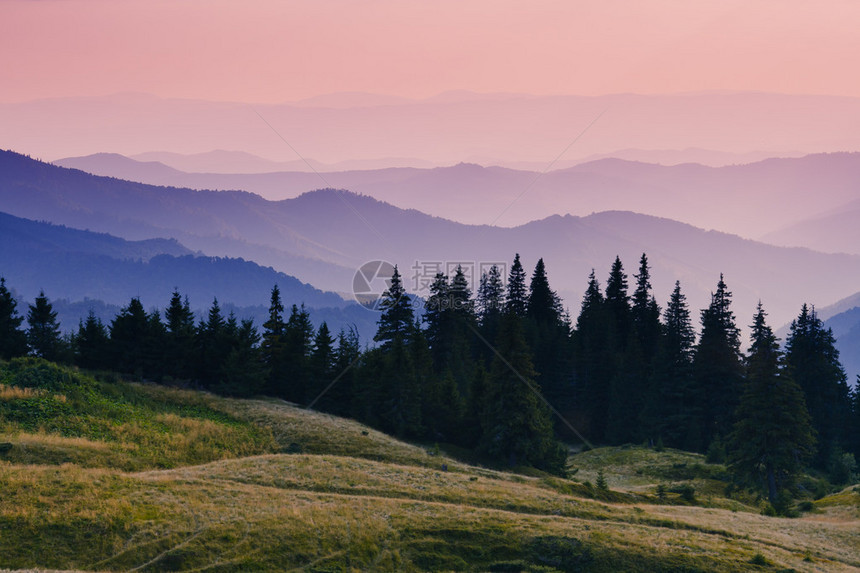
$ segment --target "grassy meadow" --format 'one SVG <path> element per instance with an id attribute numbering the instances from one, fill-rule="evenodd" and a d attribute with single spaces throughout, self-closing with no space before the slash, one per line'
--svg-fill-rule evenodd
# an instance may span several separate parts
<path id="1" fill-rule="evenodd" d="M 125 571 L 396 571 L 852 571 L 860 568 L 860 493 L 854 487 L 811 501 L 798 518 L 765 517 L 754 494 L 727 491 L 727 470 L 697 454 L 641 447 L 599 448 L 570 456 L 570 479 L 471 465 L 424 445 L 408 444 L 351 421 L 309 411 L 276 400 L 234 400 L 153 385 L 124 382 L 108 375 L 95 377 L 31 358 L 0 365 L 0 570 Z"/>

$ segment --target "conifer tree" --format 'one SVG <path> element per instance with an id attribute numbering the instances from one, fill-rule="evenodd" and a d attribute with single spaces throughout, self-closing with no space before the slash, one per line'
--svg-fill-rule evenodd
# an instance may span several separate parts
<path id="1" fill-rule="evenodd" d="M 356 374 L 360 367 L 361 350 L 358 334 L 354 327 L 348 329 L 342 328 L 338 334 L 333 366 L 336 380 L 326 393 L 326 407 L 331 413 L 341 416 L 348 416 L 353 415 L 352 407 L 355 394 L 355 388 Z"/>
<path id="2" fill-rule="evenodd" d="M 814 428 L 818 434 L 819 445 L 815 459 L 815 465 L 823 469 L 834 455 L 840 455 L 847 442 L 846 428 L 850 407 L 849 391 L 845 372 L 840 362 L 832 331 L 824 328 L 823 323 L 813 309 L 804 304 L 797 319 L 792 322 L 786 345 L 786 360 L 792 371 L 793 376 L 803 390 Z"/>
<path id="3" fill-rule="evenodd" d="M 167 331 L 166 327 L 162 321 L 159 310 L 154 310 L 148 315 L 147 327 L 144 339 L 141 342 L 143 357 L 144 375 L 148 378 L 157 381 L 161 381 L 166 373 L 165 355 L 167 351 L 168 344 Z"/>
<path id="4" fill-rule="evenodd" d="M 438 371 L 443 370 L 447 359 L 448 348 L 451 343 L 451 331 L 453 316 L 451 312 L 452 298 L 449 288 L 448 277 L 441 273 L 437 273 L 429 288 L 430 295 L 427 300 L 425 307 L 423 319 L 426 324 L 426 337 L 432 353 L 434 368 Z"/>
<path id="5" fill-rule="evenodd" d="M 508 279 L 505 301 L 505 313 L 514 315 L 519 318 L 525 318 L 528 305 L 528 296 L 526 282 L 526 275 L 518 253 L 516 253 L 511 268 Z"/>
<path id="6" fill-rule="evenodd" d="M 613 329 L 612 334 L 615 350 L 619 352 L 625 348 L 630 333 L 631 315 L 630 298 L 628 294 L 628 282 L 620 258 L 616 256 L 607 281 L 605 297 L 605 307 L 610 321 L 610 325 Z"/>
<path id="7" fill-rule="evenodd" d="M 383 294 L 379 306 L 381 310 L 381 315 L 378 321 L 378 330 L 373 340 L 380 343 L 383 348 L 389 345 L 393 340 L 406 337 L 414 322 L 414 313 L 409 299 L 403 286 L 401 276 L 396 265 L 388 288 Z"/>
<path id="8" fill-rule="evenodd" d="M 301 404 L 306 404 L 316 396 L 309 396 L 310 372 L 310 357 L 313 346 L 314 329 L 308 312 L 303 304 L 299 307 L 294 304 L 291 308 L 291 312 L 286 324 L 284 335 L 285 342 L 284 351 L 284 376 L 281 394 L 286 400 Z"/>
<path id="9" fill-rule="evenodd" d="M 636 288 L 631 298 L 630 321 L 626 344 L 618 360 L 618 368 L 613 378 L 612 395 L 610 400 L 609 427 L 611 431 L 609 437 L 610 442 L 619 443 L 638 441 L 647 436 L 648 414 L 646 407 L 654 392 L 655 367 L 662 334 L 662 327 L 660 321 L 660 309 L 651 291 L 650 272 L 647 255 L 641 255 L 639 271 L 636 275 Z"/>
<path id="10" fill-rule="evenodd" d="M 680 282 L 677 280 L 664 314 L 664 335 L 656 361 L 654 388 L 646 401 L 645 422 L 650 437 L 654 440 L 660 439 L 668 446 L 682 448 L 691 426 L 702 418 L 702 413 L 695 408 L 701 407 L 693 395 L 692 378 L 692 363 L 694 354 L 695 336 L 690 313 L 685 296 L 681 290 Z"/>
<path id="11" fill-rule="evenodd" d="M 486 382 L 485 402 L 481 410 L 482 435 L 480 449 L 495 458 L 506 461 L 511 465 L 532 465 L 557 472 L 563 468 L 565 455 L 562 448 L 554 439 L 549 410 L 541 399 L 529 348 L 524 337 L 520 320 L 512 313 L 507 313 L 503 319 L 495 346 L 498 353 L 492 363 Z"/>
<path id="12" fill-rule="evenodd" d="M 482 274 L 477 295 L 476 308 L 477 316 L 482 326 L 486 327 L 488 322 L 495 321 L 500 317 L 504 309 L 505 299 L 505 289 L 501 275 L 501 271 L 497 265 L 492 265 L 489 271 Z"/>
<path id="13" fill-rule="evenodd" d="M 279 286 L 275 284 L 271 291 L 268 319 L 263 324 L 263 329 L 261 347 L 262 358 L 268 370 L 268 378 L 264 388 L 273 395 L 280 395 L 286 374 L 285 355 L 285 349 L 286 341 L 285 337 L 286 325 L 283 314 L 284 308 L 281 298 Z"/>
<path id="14" fill-rule="evenodd" d="M 544 395 L 551 405 L 564 415 L 570 415 L 574 404 L 572 372 L 572 364 L 570 358 L 570 325 L 557 294 L 550 286 L 544 262 L 542 258 L 537 262 L 530 282 L 526 318 L 524 326 L 527 340 L 532 350 L 535 368 L 539 375 Z M 561 433 L 566 430 L 565 424 L 559 424 L 558 429 Z"/>
<path id="15" fill-rule="evenodd" d="M 776 338 L 765 320 L 766 314 L 759 303 L 752 327 L 751 339 L 752 343 L 746 363 L 746 377 L 745 388 L 736 413 L 737 420 L 729 437 L 729 454 L 731 467 L 739 476 L 764 483 L 771 505 L 778 506 L 778 491 L 788 486 L 812 454 L 815 440 L 802 392 L 782 363 L 782 355 Z"/>
<path id="16" fill-rule="evenodd" d="M 42 290 L 35 300 L 34 304 L 30 305 L 27 317 L 29 327 L 27 331 L 27 338 L 32 354 L 50 361 L 60 361 L 64 354 L 64 343 L 62 339 L 56 313 Z"/>
<path id="17" fill-rule="evenodd" d="M 308 403 L 316 401 L 314 408 L 323 411 L 332 411 L 329 405 L 330 395 L 321 395 L 332 380 L 335 360 L 334 341 L 326 322 L 321 322 L 313 341 L 313 346 L 309 360 L 309 390 L 307 398 Z"/>
<path id="18" fill-rule="evenodd" d="M 563 310 L 560 299 L 555 291 L 550 288 L 544 261 L 540 258 L 535 267 L 531 280 L 528 294 L 526 316 L 530 318 L 539 324 L 557 325 L 562 322 Z"/>
<path id="19" fill-rule="evenodd" d="M 190 380 L 194 377 L 195 319 L 187 297 L 183 300 L 178 290 L 174 290 L 165 313 L 166 327 L 165 369 L 167 374 L 177 379 Z"/>
<path id="20" fill-rule="evenodd" d="M 0 277 L 0 360 L 7 360 L 14 357 L 26 355 L 28 350 L 26 332 L 20 328 L 24 318 L 17 315 L 17 303 L 6 286 L 5 278 Z"/>
<path id="21" fill-rule="evenodd" d="M 107 329 L 100 319 L 95 316 L 94 312 L 90 310 L 85 322 L 80 322 L 77 334 L 74 338 L 75 358 L 75 363 L 78 367 L 94 370 L 108 369 L 109 365 L 110 340 Z"/>
<path id="22" fill-rule="evenodd" d="M 488 374 L 482 361 L 478 361 L 475 365 L 468 392 L 464 399 L 464 414 L 462 422 L 462 430 L 461 439 L 457 442 L 466 447 L 476 447 L 480 441 L 482 432 L 481 427 L 481 421 L 483 417 L 483 410 L 487 402 L 487 378 Z"/>
<path id="23" fill-rule="evenodd" d="M 266 379 L 267 371 L 259 348 L 260 336 L 251 319 L 244 319 L 237 323 L 235 316 L 231 313 L 227 321 L 225 328 L 230 349 L 223 362 L 219 373 L 218 382 L 213 389 L 220 394 L 242 397 L 249 397 L 255 395 L 262 389 Z"/>
<path id="24" fill-rule="evenodd" d="M 112 368 L 118 371 L 136 375 L 140 377 L 145 376 L 146 360 L 143 342 L 147 336 L 149 328 L 149 318 L 139 298 L 133 297 L 130 301 L 111 322 L 110 329 L 110 343 Z"/>
<path id="25" fill-rule="evenodd" d="M 384 431 L 403 437 L 409 436 L 416 437 L 423 433 L 421 413 L 422 396 L 410 343 L 415 326 L 413 324 L 405 336 L 395 336 L 383 350 L 380 378 L 380 392 L 379 417 Z"/>
<path id="26" fill-rule="evenodd" d="M 582 302 L 573 337 L 575 378 L 575 386 L 578 405 L 578 412 L 574 419 L 574 424 L 583 429 L 594 441 L 601 441 L 605 437 L 610 395 L 610 383 L 613 373 L 614 350 L 611 344 L 611 326 L 598 280 L 593 269 Z"/>
<path id="27" fill-rule="evenodd" d="M 647 255 L 643 253 L 640 260 L 639 272 L 635 275 L 636 281 L 636 288 L 632 297 L 632 306 L 631 313 L 634 330 L 646 359 L 650 364 L 656 355 L 662 331 L 660 321 L 660 308 L 653 295 L 650 279 L 650 268 L 648 262 Z"/>
<path id="28" fill-rule="evenodd" d="M 197 339 L 198 356 L 197 377 L 200 384 L 206 388 L 214 388 L 219 382 L 224 361 L 230 349 L 229 333 L 227 329 L 228 324 L 223 317 L 218 299 L 214 298 L 207 315 L 206 320 L 199 325 Z"/>
<path id="29" fill-rule="evenodd" d="M 743 388 L 743 358 L 740 351 L 739 330 L 736 325 L 734 315 L 730 308 L 732 295 L 728 290 L 721 273 L 716 292 L 712 293 L 711 304 L 701 314 L 702 329 L 693 364 L 693 411 L 702 413 L 698 418 L 692 420 L 685 443 L 685 448 L 697 451 L 705 451 L 711 440 L 718 435 L 725 436 L 731 430 L 734 412 Z"/>
<path id="30" fill-rule="evenodd" d="M 858 376 L 851 394 L 850 421 L 848 427 L 850 431 L 849 435 L 851 436 L 849 446 L 856 459 L 860 459 L 860 374 Z"/>

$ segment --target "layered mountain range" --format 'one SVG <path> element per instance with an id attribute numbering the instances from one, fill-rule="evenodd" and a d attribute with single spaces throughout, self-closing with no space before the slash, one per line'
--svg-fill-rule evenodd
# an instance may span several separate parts
<path id="1" fill-rule="evenodd" d="M 294 276 L 319 288 L 349 294 L 356 269 L 369 260 L 384 260 L 399 264 L 408 285 L 419 296 L 427 274 L 461 263 L 468 268 L 509 263 L 518 251 L 529 268 L 543 256 L 553 285 L 575 313 L 592 268 L 602 280 L 617 254 L 632 274 L 643 251 L 652 263 L 654 291 L 659 301 L 667 299 L 675 280 L 680 280 L 693 309 L 705 307 L 721 272 L 735 295 L 735 310 L 742 325 L 761 299 L 775 324 L 788 322 L 805 302 L 822 307 L 855 293 L 860 282 L 860 256 L 818 253 L 807 249 L 777 247 L 659 217 L 619 211 L 602 212 L 583 217 L 556 215 L 512 228 L 466 225 L 393 205 L 347 191 L 317 190 L 289 200 L 270 201 L 249 192 L 218 192 L 154 186 L 97 176 L 36 161 L 8 151 L 0 155 L 0 209 L 13 215 L 107 233 L 130 240 L 161 238 L 175 239 L 188 248 L 209 256 L 245 258 Z"/>

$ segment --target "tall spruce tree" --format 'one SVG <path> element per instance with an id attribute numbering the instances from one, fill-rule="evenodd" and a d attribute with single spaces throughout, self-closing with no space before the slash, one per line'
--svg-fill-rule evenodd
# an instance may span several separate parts
<path id="1" fill-rule="evenodd" d="M 17 303 L 11 293 L 6 287 L 5 278 L 0 277 L 0 360 L 7 360 L 14 357 L 26 355 L 28 350 L 26 332 L 20 328 L 24 318 L 17 313 Z"/>
<path id="2" fill-rule="evenodd" d="M 839 355 L 831 329 L 826 329 L 814 309 L 804 304 L 798 317 L 792 322 L 786 345 L 786 359 L 794 378 L 802 388 L 812 419 L 813 426 L 818 433 L 819 445 L 815 458 L 815 465 L 823 470 L 833 456 L 839 456 L 847 444 L 846 426 L 850 410 L 850 400 L 846 374 L 839 360 Z"/>
<path id="3" fill-rule="evenodd" d="M 331 397 L 327 392 L 323 394 L 333 377 L 335 356 L 334 343 L 335 342 L 325 321 L 323 321 L 318 328 L 313 341 L 313 345 L 309 359 L 309 382 L 308 403 L 315 401 L 314 409 L 325 411 L 332 411 L 329 401 Z"/>
<path id="4" fill-rule="evenodd" d="M 267 376 L 267 370 L 259 346 L 260 336 L 251 319 L 243 319 L 238 324 L 232 313 L 227 321 L 226 331 L 230 349 L 222 364 L 217 384 L 213 389 L 218 393 L 232 396 L 245 397 L 255 396 L 263 387 Z"/>
<path id="5" fill-rule="evenodd" d="M 302 303 L 300 307 L 294 304 L 291 308 L 290 315 L 285 326 L 284 367 L 284 383 L 282 387 L 283 397 L 287 400 L 301 404 L 307 404 L 317 396 L 311 396 L 310 381 L 310 358 L 313 347 L 314 329 L 308 312 Z"/>
<path id="6" fill-rule="evenodd" d="M 429 288 L 430 295 L 426 301 L 423 319 L 426 325 L 426 337 L 431 350 L 434 368 L 437 372 L 443 370 L 447 362 L 449 347 L 452 343 L 451 336 L 451 328 L 453 324 L 453 316 L 451 312 L 452 298 L 449 288 L 448 277 L 442 273 L 437 273 Z"/>
<path id="7" fill-rule="evenodd" d="M 566 456 L 562 447 L 554 440 L 552 423 L 548 409 L 541 399 L 529 348 L 524 337 L 520 320 L 511 312 L 504 317 L 495 346 L 497 354 L 492 363 L 486 382 L 486 390 L 481 415 L 482 438 L 479 447 L 484 452 L 511 465 L 532 465 L 555 472 L 563 471 Z"/>
<path id="8" fill-rule="evenodd" d="M 57 320 L 57 313 L 53 310 L 53 306 L 41 290 L 39 296 L 35 299 L 34 304 L 29 305 L 27 320 L 29 327 L 27 331 L 27 338 L 32 354 L 50 361 L 61 361 L 65 354 L 64 342 L 61 336 L 59 324 Z"/>
<path id="9" fill-rule="evenodd" d="M 422 395 L 413 353 L 413 341 L 417 328 L 413 323 L 404 336 L 395 336 L 382 350 L 383 354 L 380 374 L 379 407 L 379 416 L 383 430 L 401 437 L 417 437 L 423 434 L 423 429 L 421 413 Z"/>
<path id="10" fill-rule="evenodd" d="M 514 315 L 519 318 L 525 318 L 528 305 L 528 296 L 526 282 L 526 274 L 520 260 L 519 253 L 516 253 L 509 274 L 507 285 L 505 301 L 505 313 Z"/>
<path id="11" fill-rule="evenodd" d="M 611 268 L 606 287 L 604 304 L 609 332 L 608 342 L 610 355 L 608 357 L 611 373 L 609 383 L 606 428 L 604 438 L 611 443 L 621 443 L 627 440 L 635 425 L 636 416 L 631 416 L 630 411 L 635 408 L 631 394 L 631 389 L 637 382 L 633 373 L 638 366 L 641 359 L 641 352 L 638 348 L 630 349 L 630 343 L 632 338 L 632 324 L 630 300 L 628 292 L 628 282 L 620 257 L 616 256 Z"/>
<path id="12" fill-rule="evenodd" d="M 334 384 L 328 390 L 325 396 L 326 400 L 326 406 L 331 413 L 342 416 L 354 416 L 352 408 L 354 402 L 356 374 L 360 366 L 361 352 L 359 337 L 355 327 L 341 329 L 338 334 L 333 366 L 335 374 Z"/>
<path id="13" fill-rule="evenodd" d="M 813 453 L 815 439 L 802 391 L 783 365 L 782 355 L 776 338 L 765 320 L 766 314 L 759 303 L 752 327 L 751 339 L 752 343 L 746 362 L 746 377 L 745 388 L 736 413 L 736 420 L 729 438 L 729 456 L 731 468 L 741 477 L 762 484 L 772 505 L 778 507 L 778 493 L 787 487 Z"/>
<path id="14" fill-rule="evenodd" d="M 856 459 L 860 459 L 860 375 L 858 375 L 851 396 L 851 420 L 848 427 L 850 431 L 851 440 L 849 446 Z"/>
<path id="15" fill-rule="evenodd" d="M 403 285 L 401 276 L 396 265 L 387 290 L 383 293 L 379 305 L 381 312 L 374 341 L 381 343 L 381 347 L 386 347 L 397 338 L 404 339 L 414 324 L 414 315 L 411 303 Z"/>
<path id="16" fill-rule="evenodd" d="M 660 439 L 666 445 L 678 448 L 684 447 L 686 438 L 690 433 L 690 428 L 701 419 L 702 413 L 695 408 L 701 407 L 695 398 L 692 383 L 692 365 L 694 353 L 695 335 L 691 319 L 691 314 L 684 295 L 681 290 L 680 282 L 676 281 L 674 289 L 664 312 L 664 334 L 655 363 L 655 383 L 646 401 L 645 426 L 651 439 L 656 440 Z"/>
<path id="17" fill-rule="evenodd" d="M 196 370 L 199 383 L 205 388 L 214 388 L 219 384 L 224 361 L 229 353 L 230 347 L 229 332 L 219 304 L 217 298 L 214 298 L 207 315 L 206 320 L 199 324 L 197 337 L 198 361 Z"/>
<path id="18" fill-rule="evenodd" d="M 565 417 L 572 415 L 572 409 L 574 405 L 572 370 L 572 363 L 570 359 L 570 324 L 557 294 L 550 286 L 545 264 L 542 258 L 537 262 L 530 282 L 526 317 L 524 325 L 527 341 L 532 350 L 534 366 L 539 375 L 544 395 L 551 405 Z M 557 431 L 562 432 L 567 430 L 566 424 L 557 424 Z"/>
<path id="19" fill-rule="evenodd" d="M 166 364 L 165 357 L 168 346 L 168 333 L 166 327 L 162 321 L 160 313 L 157 309 L 149 313 L 147 328 L 145 337 L 141 343 L 143 352 L 144 366 L 145 376 L 149 379 L 160 382 L 166 373 Z"/>
<path id="20" fill-rule="evenodd" d="M 190 307 L 190 303 L 187 297 L 183 299 L 177 289 L 173 291 L 168 307 L 165 311 L 166 327 L 165 369 L 167 374 L 176 379 L 189 380 L 194 377 L 195 325 L 195 317 Z"/>
<path id="21" fill-rule="evenodd" d="M 476 298 L 476 317 L 479 324 L 479 332 L 485 340 L 490 341 L 495 340 L 501 318 L 505 308 L 505 288 L 499 267 L 493 264 L 489 271 L 482 274 Z M 477 353 L 484 360 L 488 362 L 492 359 L 492 351 L 484 344 L 479 344 Z"/>
<path id="22" fill-rule="evenodd" d="M 575 385 L 578 407 L 572 423 L 577 427 L 583 429 L 592 440 L 600 442 L 605 438 L 610 394 L 610 383 L 613 373 L 614 348 L 611 343 L 611 327 L 602 292 L 593 269 L 582 302 L 573 337 Z"/>
<path id="23" fill-rule="evenodd" d="M 489 271 L 482 274 L 477 295 L 476 307 L 477 315 L 483 327 L 486 326 L 486 322 L 496 317 L 500 317 L 504 309 L 505 297 L 505 288 L 499 267 L 496 265 L 492 265 Z"/>
<path id="24" fill-rule="evenodd" d="M 111 362 L 112 368 L 120 372 L 134 374 L 143 378 L 146 374 L 146 358 L 143 341 L 147 338 L 149 327 L 149 318 L 139 298 L 133 297 L 126 307 L 122 308 L 119 314 L 115 316 L 110 325 L 110 336 Z"/>
<path id="25" fill-rule="evenodd" d="M 528 293 L 526 316 L 538 324 L 559 325 L 563 322 L 563 309 L 561 301 L 556 292 L 551 289 L 548 278 L 544 261 L 541 257 L 537 263 L 532 275 Z"/>
<path id="26" fill-rule="evenodd" d="M 607 300 L 612 292 L 618 291 L 617 295 L 613 296 L 616 319 L 615 323 L 619 354 L 616 363 L 616 371 L 613 378 L 608 427 L 609 442 L 618 443 L 638 441 L 648 436 L 646 404 L 653 390 L 654 368 L 661 339 L 660 309 L 653 295 L 647 255 L 642 253 L 634 294 L 625 305 L 626 280 L 621 269 L 620 259 L 616 258 L 607 288 Z"/>
<path id="27" fill-rule="evenodd" d="M 661 338 L 662 330 L 660 319 L 660 308 L 653 294 L 650 279 L 650 269 L 647 256 L 644 252 L 641 257 L 638 274 L 634 275 L 636 282 L 636 288 L 632 297 L 632 303 L 631 314 L 634 331 L 649 367 L 656 356 Z"/>
<path id="28" fill-rule="evenodd" d="M 75 364 L 80 367 L 92 370 L 100 370 L 109 368 L 110 338 L 106 327 L 91 309 L 85 322 L 80 322 L 77 334 L 74 339 Z"/>
<path id="29" fill-rule="evenodd" d="M 701 313 L 702 329 L 693 364 L 693 411 L 702 414 L 696 419 L 692 419 L 685 445 L 688 450 L 704 451 L 716 436 L 725 436 L 731 430 L 735 411 L 743 386 L 743 359 L 740 349 L 740 332 L 736 325 L 734 315 L 731 309 L 731 295 L 721 273 L 716 292 L 712 293 L 710 306 Z"/>
<path id="30" fill-rule="evenodd" d="M 623 351 L 629 339 L 631 324 L 631 310 L 627 276 L 624 272 L 623 265 L 620 259 L 617 255 L 611 269 L 606 285 L 605 298 L 605 306 L 612 330 L 613 345 L 616 352 Z"/>
<path id="31" fill-rule="evenodd" d="M 275 284 L 271 291 L 268 319 L 263 323 L 263 330 L 261 346 L 262 358 L 268 370 L 268 375 L 264 390 L 274 395 L 281 395 L 286 376 L 285 353 L 286 338 L 285 340 L 286 324 L 284 317 L 284 307 L 281 299 L 279 286 Z"/>

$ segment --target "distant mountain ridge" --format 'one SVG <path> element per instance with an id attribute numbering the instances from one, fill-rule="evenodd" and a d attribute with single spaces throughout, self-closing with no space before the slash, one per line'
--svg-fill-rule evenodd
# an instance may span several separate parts
<path id="1" fill-rule="evenodd" d="M 771 237 L 783 227 L 860 200 L 860 153 L 835 153 L 766 160 L 717 168 L 694 164 L 666 166 L 613 158 L 604 158 L 545 173 L 463 163 L 452 166 L 424 169 L 407 167 L 327 173 L 283 172 L 240 174 L 183 173 L 154 163 L 136 164 L 127 158 L 102 155 L 61 160 L 56 163 L 96 173 L 161 185 L 179 185 L 198 189 L 247 190 L 271 199 L 289 198 L 323 187 L 345 188 L 408 209 L 413 209 L 463 223 L 515 226 L 557 214 L 585 215 L 606 210 L 628 210 L 687 222 L 702 228 L 711 228 L 752 238 Z M 779 242 L 793 246 L 820 247 L 812 238 L 808 244 Z M 831 241 L 826 251 L 837 251 Z"/>
<path id="2" fill-rule="evenodd" d="M 545 165 L 567 149 L 562 160 L 576 160 L 626 149 L 707 149 L 736 154 L 765 151 L 773 156 L 800 151 L 823 152 L 860 149 L 860 136 L 854 128 L 860 118 L 860 98 L 818 95 L 736 92 L 682 93 L 678 94 L 536 95 L 509 93 L 472 93 L 460 91 L 419 100 L 397 101 L 371 94 L 330 94 L 309 102 L 267 104 L 162 98 L 144 94 L 117 94 L 100 97 L 59 98 L 0 104 L 0 123 L 4 128 L 4 145 L 31 152 L 43 158 L 79 156 L 106 150 L 131 155 L 157 150 L 189 154 L 215 149 L 238 149 L 263 157 L 297 159 L 282 137 L 302 156 L 328 165 L 354 159 L 371 160 L 389 157 L 414 157 L 440 166 L 489 158 L 497 162 L 524 161 Z M 585 128 L 599 117 L 598 121 L 584 133 Z"/>
<path id="3" fill-rule="evenodd" d="M 21 303 L 21 314 L 26 315 L 26 306 L 42 289 L 55 303 L 64 331 L 74 330 L 91 309 L 107 324 L 132 297 L 139 297 L 147 309 L 165 308 L 174 289 L 188 297 L 200 319 L 216 297 L 226 313 L 234 309 L 240 318 L 253 318 L 259 329 L 267 317 L 270 289 L 278 283 L 285 306 L 306 304 L 315 325 L 325 320 L 334 331 L 355 326 L 364 341 L 370 341 L 375 331 L 376 314 L 331 292 L 324 292 L 293 277 L 242 259 L 196 256 L 173 239 L 153 239 L 141 241 L 128 241 L 109 235 L 28 220 L 0 213 L 0 274 Z"/>
<path id="4" fill-rule="evenodd" d="M 304 303 L 312 307 L 342 307 L 349 303 L 336 294 L 323 292 L 292 277 L 241 259 L 196 256 L 173 239 L 153 239 L 142 241 L 128 241 L 103 233 L 94 233 L 15 217 L 0 212 L 0 272 L 21 296 L 31 300 L 43 288 L 51 297 L 75 300 L 94 298 L 110 304 L 125 304 L 133 296 L 140 296 L 148 304 L 160 304 L 167 300 L 175 287 L 203 306 L 215 298 L 241 306 L 249 306 L 267 303 L 269 292 L 274 284 L 279 284 L 287 304 Z"/>
<path id="5" fill-rule="evenodd" d="M 480 263 L 509 265 L 514 253 L 520 253 L 527 268 L 543 256 L 551 283 L 575 313 L 592 267 L 603 280 L 615 255 L 620 255 L 631 277 L 642 252 L 647 252 L 652 266 L 652 281 L 658 301 L 665 302 L 676 279 L 680 280 L 693 311 L 705 307 L 721 271 L 735 296 L 735 311 L 740 324 L 745 324 L 761 299 L 775 324 L 790 322 L 804 302 L 824 307 L 855 292 L 860 280 L 860 256 L 822 254 L 804 249 L 774 247 L 720 232 L 709 232 L 677 221 L 622 211 L 602 212 L 585 217 L 555 216 L 512 228 L 465 225 L 412 210 L 404 210 L 365 195 L 328 189 L 306 193 L 294 199 L 272 202 L 245 192 L 210 192 L 150 186 L 95 176 L 42 163 L 8 152 L 0 155 L 0 208 L 21 216 L 113 233 L 127 238 L 174 237 L 191 248 L 212 255 L 240 256 L 272 266 L 326 290 L 350 293 L 354 271 L 367 261 L 384 260 L 399 264 L 407 287 L 418 293 L 433 264 L 443 270 L 459 262 L 480 271 Z M 480 171 L 479 166 L 459 165 L 462 172 Z M 260 260 L 255 253 L 267 254 L 269 260 Z"/>

